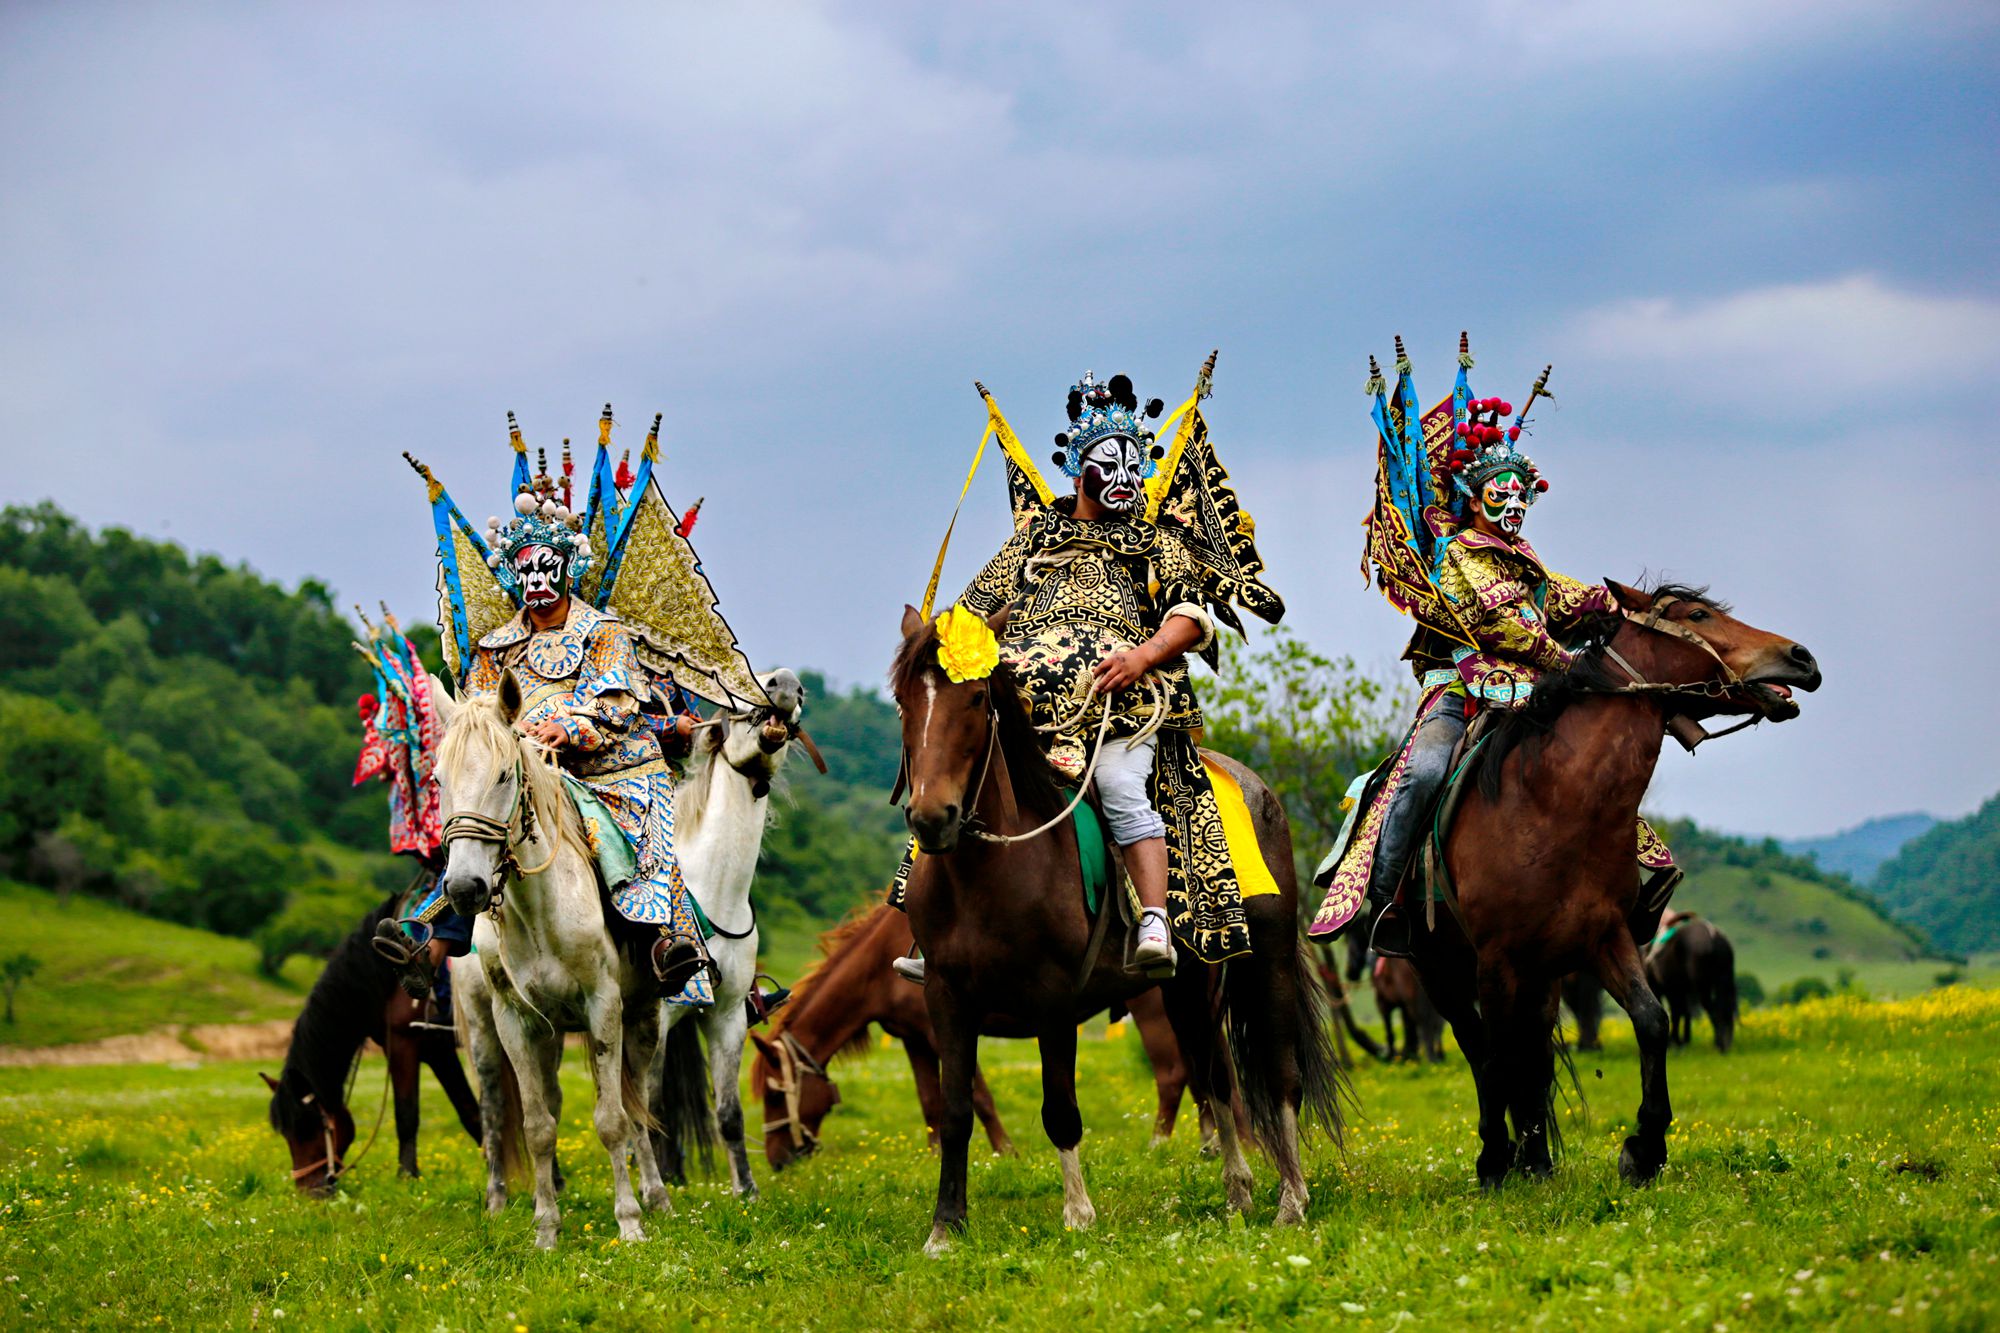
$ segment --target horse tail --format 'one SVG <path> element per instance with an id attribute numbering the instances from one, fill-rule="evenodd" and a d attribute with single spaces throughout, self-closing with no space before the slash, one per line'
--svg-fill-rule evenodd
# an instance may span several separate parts
<path id="1" fill-rule="evenodd" d="M 1333 1046 L 1327 1000 L 1315 968 L 1302 948 L 1291 951 L 1289 985 L 1271 986 L 1268 973 L 1288 965 L 1274 960 L 1263 965 L 1247 959 L 1225 966 L 1223 986 L 1230 1050 L 1241 1095 L 1254 1137 L 1265 1145 L 1282 1142 L 1284 1098 L 1281 1082 L 1273 1076 L 1285 1052 L 1273 1049 L 1284 1026 L 1292 1028 L 1299 1089 L 1298 1119 L 1301 1132 L 1316 1125 L 1338 1143 L 1342 1137 L 1341 1099 L 1347 1089 Z M 1273 1002 L 1289 1006 L 1289 1024 L 1270 1012 Z"/>
<path id="2" fill-rule="evenodd" d="M 709 1072 L 695 1023 L 690 1017 L 675 1024 L 663 1038 L 662 1074 L 657 1088 L 649 1122 L 657 1134 L 656 1148 L 663 1174 L 671 1161 L 683 1175 L 690 1146 L 699 1159 L 704 1176 L 715 1173 L 714 1146 L 718 1135 L 709 1088 Z"/>
<path id="3" fill-rule="evenodd" d="M 501 1129 L 500 1134 L 501 1156 L 500 1168 L 502 1177 L 512 1186 L 522 1186 L 529 1176 L 527 1156 L 524 1151 L 525 1137 L 523 1105 L 517 1076 L 512 1064 L 502 1051 L 500 1055 L 501 1075 Z"/>

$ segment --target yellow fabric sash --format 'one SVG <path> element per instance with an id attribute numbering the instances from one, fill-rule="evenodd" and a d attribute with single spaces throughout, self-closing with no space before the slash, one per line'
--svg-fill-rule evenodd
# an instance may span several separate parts
<path id="1" fill-rule="evenodd" d="M 1279 888 L 1263 857 L 1243 793 L 1232 776 L 1214 764 L 1204 760 L 1221 817 L 1226 842 L 1241 894 L 1244 898 L 1279 893 Z"/>
<path id="2" fill-rule="evenodd" d="M 1147 483 L 1147 501 L 1144 517 L 1147 522 L 1156 522 L 1174 474 L 1179 465 L 1187 442 L 1191 437 L 1198 414 L 1196 408 L 1200 395 L 1198 390 L 1168 416 L 1157 434 L 1163 436 L 1178 422 L 1178 426 L 1167 454 L 1153 476 Z"/>
<path id="3" fill-rule="evenodd" d="M 961 493 L 934 563 L 920 611 L 927 621 L 931 618 L 942 571 L 957 518 L 982 461 L 986 445 L 997 437 L 1003 452 L 1028 479 L 1044 506 L 1053 503 L 1053 493 L 1032 462 L 992 397 L 981 388 L 988 411 L 988 421 L 961 489 Z"/>

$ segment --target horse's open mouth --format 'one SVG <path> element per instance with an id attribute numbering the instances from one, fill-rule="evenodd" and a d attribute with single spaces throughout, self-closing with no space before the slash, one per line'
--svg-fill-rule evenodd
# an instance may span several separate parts
<path id="1" fill-rule="evenodd" d="M 1791 720 L 1800 715 L 1801 709 L 1794 699 L 1791 687 L 1779 682 L 1764 682 L 1752 681 L 1746 683 L 1750 704 L 1767 720 L 1778 722 Z"/>

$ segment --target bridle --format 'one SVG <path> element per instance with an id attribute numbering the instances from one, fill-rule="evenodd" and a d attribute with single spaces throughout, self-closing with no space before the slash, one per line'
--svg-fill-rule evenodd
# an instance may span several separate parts
<path id="1" fill-rule="evenodd" d="M 784 1097 L 785 1116 L 776 1120 L 766 1119 L 763 1130 L 767 1134 L 787 1129 L 793 1151 L 801 1154 L 817 1150 L 818 1134 L 803 1121 L 800 1111 L 803 1087 L 803 1076 L 810 1075 L 827 1082 L 832 1092 L 832 1106 L 841 1104 L 839 1090 L 824 1067 L 787 1030 L 777 1034 L 775 1070 L 769 1086 Z"/>
<path id="2" fill-rule="evenodd" d="M 526 760 L 518 748 L 513 763 L 514 797 L 507 816 L 501 820 L 473 810 L 455 812 L 443 822 L 442 839 L 446 846 L 459 841 L 472 841 L 496 846 L 500 849 L 496 881 L 487 911 L 499 906 L 502 890 L 510 878 L 523 878 L 541 873 L 552 865 L 559 851 L 553 841 L 547 857 L 537 866 L 522 866 L 517 859 L 516 848 L 534 841 L 537 835 L 537 823 L 526 774 Z"/>
<path id="3" fill-rule="evenodd" d="M 1636 615 L 1626 612 L 1624 618 L 1638 627 L 1692 643 L 1714 660 L 1720 672 L 1700 682 L 1672 683 L 1650 681 L 1607 641 L 1601 653 L 1628 676 L 1628 684 L 1593 692 L 1616 694 L 1648 694 L 1667 697 L 1699 697 L 1719 702 L 1747 684 L 1706 639 L 1678 622 L 1664 619 L 1662 614 L 1671 606 L 1685 599 L 1670 595 L 1657 596 L 1645 612 Z M 1754 711 L 1746 718 L 1728 727 L 1712 732 L 1684 714 L 1674 714 L 1667 720 L 1666 729 L 1691 754 L 1703 741 L 1729 735 L 1753 726 L 1765 719 Z"/>

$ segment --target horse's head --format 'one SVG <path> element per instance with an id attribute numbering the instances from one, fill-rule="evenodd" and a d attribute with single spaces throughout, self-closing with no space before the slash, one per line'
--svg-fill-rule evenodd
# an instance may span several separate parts
<path id="1" fill-rule="evenodd" d="M 775 1172 L 818 1151 L 820 1129 L 827 1115 L 841 1102 L 837 1085 L 822 1069 L 805 1066 L 773 1040 L 750 1033 L 757 1052 L 752 1071 L 752 1091 L 762 1099 L 765 1159 Z"/>
<path id="2" fill-rule="evenodd" d="M 766 794 L 783 766 L 790 742 L 804 735 L 802 721 L 807 693 L 797 674 L 789 669 L 781 668 L 758 677 L 769 705 L 729 716 L 719 744 L 719 758 L 751 783 L 758 796 Z"/>
<path id="3" fill-rule="evenodd" d="M 1608 580 L 1607 585 L 1627 616 L 1691 642 L 1676 653 L 1675 663 L 1693 684 L 1719 677 L 1717 661 L 1740 683 L 1708 699 L 1679 704 L 1675 710 L 1697 716 L 1725 713 L 1753 713 L 1772 721 L 1786 721 L 1800 714 L 1792 690 L 1815 691 L 1823 679 L 1814 655 L 1799 643 L 1734 618 L 1729 607 L 1698 589 L 1666 584 L 1645 592 Z"/>
<path id="4" fill-rule="evenodd" d="M 524 703 L 518 681 L 507 671 L 494 699 L 462 703 L 455 701 L 435 682 L 433 692 L 444 728 L 435 771 L 445 838 L 446 859 L 442 883 L 454 911 L 468 917 L 487 909 L 500 886 L 511 837 L 519 830 L 528 764 L 540 761 L 525 754 L 519 734 L 513 729 Z"/>
<path id="5" fill-rule="evenodd" d="M 287 1067 L 276 1080 L 265 1074 L 258 1075 L 272 1092 L 267 1116 L 273 1128 L 285 1139 L 291 1155 L 293 1181 L 301 1191 L 323 1195 L 332 1191 L 340 1173 L 342 1159 L 356 1136 L 353 1121 L 345 1106 L 326 1108 L 298 1069 Z"/>
<path id="6" fill-rule="evenodd" d="M 891 675 L 892 694 L 900 717 L 904 757 L 904 777 L 909 794 L 905 817 L 920 849 L 931 855 L 951 852 L 978 793 L 975 786 L 984 775 L 994 741 L 995 677 L 952 682 L 939 662 L 937 629 L 914 608 L 906 606 L 902 627 L 903 638 Z"/>

